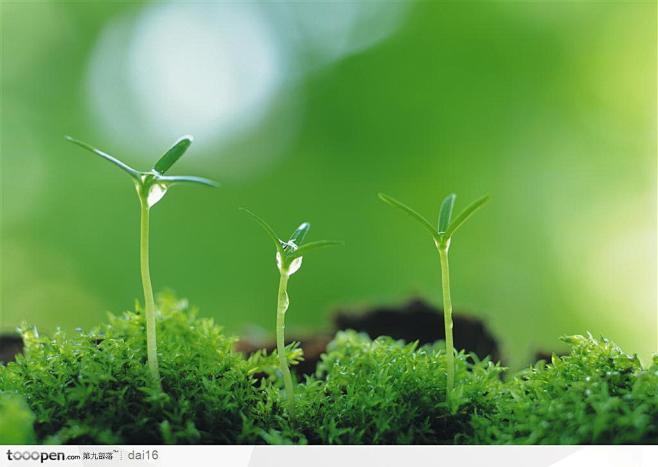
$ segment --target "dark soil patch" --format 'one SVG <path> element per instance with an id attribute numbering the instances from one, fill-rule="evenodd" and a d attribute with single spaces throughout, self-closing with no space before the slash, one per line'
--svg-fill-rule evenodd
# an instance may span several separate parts
<path id="1" fill-rule="evenodd" d="M 421 345 L 428 344 L 444 339 L 445 331 L 443 311 L 434 307 L 419 299 L 414 299 L 403 305 L 396 307 L 374 307 L 361 312 L 345 309 L 339 310 L 332 316 L 332 327 L 331 331 L 301 336 L 291 335 L 287 340 L 299 342 L 304 354 L 304 361 L 294 368 L 298 376 L 313 374 L 322 354 L 326 352 L 326 347 L 337 331 L 352 329 L 366 334 L 372 339 L 382 336 L 389 336 L 394 339 L 409 342 L 418 341 Z M 501 356 L 499 343 L 483 321 L 458 310 L 453 315 L 453 328 L 455 347 L 472 352 L 482 359 L 488 356 L 494 361 L 501 361 Z M 263 340 L 243 338 L 236 345 L 236 350 L 250 354 L 262 348 L 272 352 L 276 347 L 274 340 Z"/>

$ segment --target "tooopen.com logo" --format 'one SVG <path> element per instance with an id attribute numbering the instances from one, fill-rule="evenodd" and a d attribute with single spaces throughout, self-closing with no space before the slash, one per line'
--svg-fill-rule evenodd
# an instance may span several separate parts
<path id="1" fill-rule="evenodd" d="M 64 452 L 56 452 L 24 451 L 15 451 L 7 450 L 6 454 L 9 461 L 19 461 L 24 460 L 38 461 L 41 463 L 48 461 L 60 461 L 77 459 L 81 456 L 73 455 L 66 456 Z"/>

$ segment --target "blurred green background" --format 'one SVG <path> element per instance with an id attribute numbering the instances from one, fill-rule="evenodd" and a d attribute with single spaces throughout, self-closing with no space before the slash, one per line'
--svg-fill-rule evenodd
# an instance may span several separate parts
<path id="1" fill-rule="evenodd" d="M 656 347 L 656 2 L 334 3 L 77 3 L 3 1 L 1 65 L 2 240 L 1 329 L 10 330 L 25 319 L 45 330 L 93 326 L 109 312 L 128 310 L 141 295 L 138 268 L 138 202 L 128 177 L 105 162 L 63 141 L 66 133 L 87 141 L 142 169 L 148 168 L 181 134 L 194 134 L 195 144 L 171 173 L 210 176 L 223 182 L 220 190 L 186 187 L 174 188 L 152 212 L 152 275 L 156 289 L 171 288 L 237 334 L 252 324 L 273 331 L 277 274 L 271 242 L 237 207 L 245 205 L 268 220 L 284 236 L 305 219 L 313 225 L 309 239 L 344 239 L 347 246 L 307 257 L 302 271 L 291 279 L 288 327 L 292 332 L 327 328 L 332 309 L 402 303 L 415 295 L 440 305 L 438 257 L 428 236 L 416 225 L 375 198 L 378 191 L 388 192 L 435 219 L 443 195 L 458 192 L 457 209 L 481 194 L 490 193 L 493 201 L 458 233 L 450 252 L 455 307 L 483 317 L 501 339 L 512 366 L 523 364 L 536 349 L 559 349 L 559 335 L 586 332 L 605 335 L 646 358 Z"/>

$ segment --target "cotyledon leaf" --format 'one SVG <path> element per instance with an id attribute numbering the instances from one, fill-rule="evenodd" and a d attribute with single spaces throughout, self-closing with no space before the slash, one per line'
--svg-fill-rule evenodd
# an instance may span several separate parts
<path id="1" fill-rule="evenodd" d="M 448 228 L 451 219 L 452 213 L 456 198 L 456 196 L 454 193 L 445 197 L 441 204 L 439 213 L 438 226 L 438 230 L 439 234 L 444 233 Z"/>
<path id="2" fill-rule="evenodd" d="M 140 180 L 140 172 L 134 169 L 128 165 L 116 158 L 108 154 L 101 150 L 90 145 L 89 144 L 66 135 L 65 139 L 70 142 L 75 144 L 101 157 L 117 166 L 126 172 L 132 177 L 137 180 Z"/>
<path id="3" fill-rule="evenodd" d="M 191 136 L 187 135 L 178 139 L 174 145 L 158 160 L 154 166 L 154 169 L 161 174 L 165 173 L 185 153 L 192 143 L 193 139 Z"/>
<path id="4" fill-rule="evenodd" d="M 489 194 L 480 198 L 469 205 L 456 217 L 446 230 L 444 234 L 445 238 L 450 238 L 457 229 L 467 220 L 490 199 Z"/>
<path id="5" fill-rule="evenodd" d="M 320 240 L 307 243 L 303 245 L 294 251 L 287 254 L 288 259 L 294 259 L 302 256 L 310 251 L 326 247 L 333 246 L 338 246 L 343 245 L 343 242 L 331 240 Z"/>
<path id="6" fill-rule="evenodd" d="M 304 239 L 310 229 L 310 223 L 304 221 L 293 233 L 290 238 L 288 242 L 293 242 L 295 245 L 300 246 Z"/>
<path id="7" fill-rule="evenodd" d="M 269 224 L 261 218 L 252 212 L 245 208 L 240 208 L 240 210 L 248 214 L 263 228 L 273 241 L 277 250 L 281 255 L 285 255 L 282 243 L 283 243 L 275 232 Z"/>
<path id="8" fill-rule="evenodd" d="M 437 232 L 427 219 L 426 219 L 420 214 L 408 206 L 392 197 L 383 193 L 379 193 L 378 196 L 381 200 L 388 204 L 392 206 L 400 209 L 416 220 L 421 224 L 436 238 L 438 234 Z"/>
<path id="9" fill-rule="evenodd" d="M 219 183 L 213 180 L 201 177 L 193 176 L 169 176 L 163 175 L 157 177 L 157 180 L 166 182 L 170 184 L 177 183 L 194 183 L 212 187 L 218 187 Z"/>

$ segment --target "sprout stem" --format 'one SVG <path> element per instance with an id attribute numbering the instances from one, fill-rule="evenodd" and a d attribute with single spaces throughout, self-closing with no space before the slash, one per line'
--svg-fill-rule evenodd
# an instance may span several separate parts
<path id="1" fill-rule="evenodd" d="M 286 271 L 281 271 L 278 294 L 277 310 L 276 331 L 277 351 L 279 358 L 280 368 L 283 376 L 288 408 L 288 413 L 290 418 L 294 418 L 294 398 L 292 377 L 289 369 L 285 349 L 285 342 L 284 338 L 285 326 L 285 314 L 289 305 L 289 300 L 287 292 L 287 285 L 289 276 Z"/>
<path id="2" fill-rule="evenodd" d="M 449 264 L 448 259 L 448 245 L 441 245 L 437 245 L 439 253 L 441 267 L 443 302 L 445 333 L 447 380 L 446 399 L 450 404 L 450 397 L 454 382 L 454 353 L 453 334 L 452 305 L 450 291 Z"/>
<path id="3" fill-rule="evenodd" d="M 146 196 L 140 192 L 139 196 L 140 200 L 141 213 L 140 234 L 140 262 L 141 276 L 144 294 L 147 348 L 147 358 L 150 371 L 154 381 L 158 387 L 161 387 L 159 370 L 157 356 L 155 305 L 150 275 L 149 262 L 149 208 Z"/>

